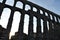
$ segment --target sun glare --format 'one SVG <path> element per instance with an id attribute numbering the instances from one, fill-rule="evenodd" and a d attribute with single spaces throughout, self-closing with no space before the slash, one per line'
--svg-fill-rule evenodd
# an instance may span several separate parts
<path id="1" fill-rule="evenodd" d="M 11 39 L 11 35 L 12 36 L 16 34 L 14 32 L 10 32 L 9 39 Z"/>

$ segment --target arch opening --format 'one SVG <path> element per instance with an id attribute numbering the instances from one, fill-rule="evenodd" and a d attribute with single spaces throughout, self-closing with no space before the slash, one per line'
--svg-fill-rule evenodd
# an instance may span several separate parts
<path id="1" fill-rule="evenodd" d="M 44 26 L 43 23 L 43 19 L 41 19 L 41 32 L 43 33 L 44 32 L 43 27 Z"/>
<path id="2" fill-rule="evenodd" d="M 33 11 L 36 12 L 37 12 L 37 8 L 33 7 Z"/>
<path id="3" fill-rule="evenodd" d="M 44 11 L 40 10 L 40 14 L 43 14 L 43 12 Z"/>
<path id="4" fill-rule="evenodd" d="M 47 20 L 47 27 L 49 31 L 49 22 Z"/>
<path id="5" fill-rule="evenodd" d="M 55 21 L 57 22 L 56 16 L 54 16 Z"/>
<path id="6" fill-rule="evenodd" d="M 1 4 L 3 1 L 4 0 L 0 0 Z"/>
<path id="7" fill-rule="evenodd" d="M 49 13 L 45 12 L 45 15 L 48 16 L 48 14 Z"/>
<path id="8" fill-rule="evenodd" d="M 20 16 L 21 18 L 21 13 L 17 11 L 16 11 L 13 18 L 12 28 L 11 29 L 10 36 L 9 40 L 13 34 L 14 36 L 15 34 L 15 32 L 17 32 L 19 27 L 20 19 L 21 19 Z"/>
<path id="9" fill-rule="evenodd" d="M 24 25 L 24 31 L 23 32 L 28 35 L 28 31 L 29 19 L 29 15 L 25 14 Z"/>
<path id="10" fill-rule="evenodd" d="M 14 0 L 6 0 L 6 3 L 5 4 L 12 6 L 14 5 Z"/>
<path id="11" fill-rule="evenodd" d="M 37 18 L 35 17 L 33 17 L 33 32 L 36 33 L 37 31 Z"/>
<path id="12" fill-rule="evenodd" d="M 19 1 L 16 3 L 16 7 L 23 9 L 23 3 Z"/>
<path id="13" fill-rule="evenodd" d="M 51 20 L 53 20 L 51 13 L 50 16 Z"/>
<path id="14" fill-rule="evenodd" d="M 27 5 L 25 5 L 25 10 L 27 11 L 31 9 L 30 5 L 25 4 Z"/>
<path id="15" fill-rule="evenodd" d="M 0 21 L 0 26 L 1 24 L 3 28 L 7 28 L 7 24 L 10 16 L 11 10 L 8 8 L 4 8 L 2 13 Z"/>

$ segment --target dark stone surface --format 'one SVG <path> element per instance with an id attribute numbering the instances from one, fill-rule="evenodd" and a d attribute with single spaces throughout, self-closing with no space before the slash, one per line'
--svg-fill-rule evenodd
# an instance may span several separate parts
<path id="1" fill-rule="evenodd" d="M 1 39 L 0 40 L 9 40 L 9 35 L 11 30 L 11 27 L 12 27 L 13 17 L 14 16 L 14 12 L 16 12 L 17 11 L 21 13 L 21 19 L 19 24 L 19 29 L 18 29 L 18 32 L 14 36 L 12 36 L 11 40 L 60 40 L 60 22 L 59 21 L 60 21 L 60 15 L 58 15 L 40 6 L 37 5 L 35 4 L 26 0 L 14 0 L 15 1 L 13 6 L 11 6 L 4 3 L 6 2 L 6 0 L 3 0 L 3 2 L 2 3 L 0 3 L 0 19 L 1 19 L 1 16 L 4 8 L 9 8 L 11 10 L 11 13 L 8 21 L 8 24 L 7 24 L 7 29 L 5 29 L 0 25 L 0 37 Z M 25 14 L 29 15 L 28 35 L 27 35 L 23 33 L 24 27 L 23 27 L 24 26 L 24 18 L 25 18 Z M 37 21 L 36 22 L 37 22 L 37 28 L 36 28 L 37 29 L 36 31 L 37 31 L 36 33 L 33 32 L 33 22 L 34 20 L 33 20 L 33 17 L 36 17 L 37 18 Z M 23 9 L 20 9 L 20 8 L 14 6 L 16 5 L 17 1 L 19 1 L 23 3 Z M 31 9 L 28 10 L 28 11 L 25 10 L 25 6 L 27 4 L 29 5 Z M 37 9 L 37 12 L 33 11 L 34 6 Z M 44 31 L 43 33 L 41 32 L 41 27 L 43 26 L 43 31 Z M 41 25 L 41 18 L 44 21 L 42 22 L 43 24 Z M 40 10 L 42 10 L 43 14 L 41 14 Z M 47 13 L 48 15 L 47 17 L 45 13 Z M 52 18 L 53 20 L 51 20 L 51 16 L 52 16 Z M 49 30 L 47 28 L 49 26 Z M 55 20 L 55 17 L 56 17 L 56 20 Z M 46 23 L 48 22 L 49 24 Z M 50 15 L 52 15 L 50 16 Z M 58 20 L 56 21 L 56 20 Z M 47 26 L 47 25 L 49 25 Z"/>

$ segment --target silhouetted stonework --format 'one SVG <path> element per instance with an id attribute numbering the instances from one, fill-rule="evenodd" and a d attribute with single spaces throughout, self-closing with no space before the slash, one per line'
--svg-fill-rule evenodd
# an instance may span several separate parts
<path id="1" fill-rule="evenodd" d="M 0 40 L 3 40 L 5 32 L 6 28 L 5 30 L 0 24 Z"/>
<path id="2" fill-rule="evenodd" d="M 17 31 L 14 36 L 11 37 L 11 40 L 18 40 L 19 33 Z M 23 40 L 27 40 L 27 35 L 23 33 Z"/>
<path id="3" fill-rule="evenodd" d="M 0 3 L 0 19 L 1 19 L 1 16 L 4 8 L 9 8 L 11 10 L 10 18 L 9 17 L 8 24 L 7 24 L 7 29 L 5 29 L 0 26 L 1 27 L 0 30 L 3 30 L 3 31 L 0 31 L 0 37 L 1 39 L 0 40 L 9 40 L 9 34 L 11 30 L 12 22 L 13 22 L 13 16 L 14 16 L 14 12 L 17 11 L 21 13 L 21 19 L 19 24 L 19 29 L 18 29 L 18 32 L 13 36 L 11 40 L 60 40 L 60 15 L 58 15 L 40 6 L 37 5 L 31 2 L 25 0 L 25 1 L 24 0 L 14 0 L 14 3 L 13 6 L 10 5 L 9 4 L 7 5 L 7 4 L 5 4 L 7 0 L 3 0 L 2 3 Z M 28 35 L 25 34 L 25 35 L 23 31 L 24 29 L 23 28 L 24 28 L 24 17 L 25 17 L 25 14 L 29 15 Z M 37 28 L 36 29 L 38 29 L 36 30 L 37 32 L 35 33 L 33 32 L 33 17 L 36 17 L 37 19 L 36 21 L 37 22 Z M 16 4 L 18 1 L 20 2 L 23 4 L 22 10 L 21 8 L 16 7 Z M 25 10 L 25 7 L 26 5 L 30 6 L 30 9 L 27 10 Z M 41 28 L 43 24 L 43 31 L 45 31 L 43 33 L 41 32 Z M 34 11 L 33 8 L 35 8 L 37 11 Z M 3 38 L 1 38 L 1 36 L 3 35 Z M 44 23 L 41 25 L 41 22 Z M 47 27 L 49 27 L 49 31 Z M 42 10 L 40 11 L 40 10 Z M 41 12 L 42 11 L 42 13 Z M 41 20 L 43 20 L 41 21 Z M 47 26 L 47 25 L 49 25 Z M 43 21 L 43 22 L 42 21 Z"/>

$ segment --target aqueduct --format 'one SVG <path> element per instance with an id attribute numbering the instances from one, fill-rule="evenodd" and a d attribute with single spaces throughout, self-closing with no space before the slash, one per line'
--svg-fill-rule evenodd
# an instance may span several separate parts
<path id="1" fill-rule="evenodd" d="M 3 32 L 4 35 L 0 37 L 1 39 L 0 40 L 9 40 L 9 34 L 11 30 L 12 22 L 13 22 L 13 16 L 14 16 L 14 12 L 16 12 L 17 11 L 21 13 L 21 17 L 20 18 L 21 18 L 20 23 L 19 24 L 18 34 L 20 35 L 18 36 L 18 40 L 23 40 L 23 30 L 24 30 L 24 18 L 26 14 L 29 15 L 28 36 L 27 38 L 28 40 L 59 40 L 60 39 L 60 15 L 58 15 L 42 7 L 41 7 L 31 2 L 25 0 L 15 0 L 11 2 L 14 2 L 13 4 L 9 4 L 7 0 L 3 0 L 2 2 L 0 2 L 0 19 L 1 19 L 2 12 L 4 11 L 4 8 L 8 8 L 9 10 L 11 10 L 10 17 L 9 17 L 8 24 L 7 24 L 7 29 L 5 29 L 1 31 L 5 31 Z M 36 30 L 37 32 L 36 32 L 36 37 L 35 38 L 33 37 L 34 36 L 34 32 L 33 32 L 33 17 L 36 17 L 38 19 L 36 21 L 37 22 L 37 28 L 36 28 L 37 30 Z M 41 32 L 41 28 L 43 24 L 43 33 Z M 26 6 L 29 6 L 29 8 L 28 9 L 25 9 L 26 8 Z M 19 7 L 20 6 L 19 3 L 21 3 L 22 6 L 21 6 L 21 8 Z M 41 22 L 44 23 L 41 25 Z M 2 25 L 0 25 L 0 27 L 2 27 Z M 47 27 L 49 27 L 49 31 Z M 18 4 L 19 6 L 15 5 Z M 36 9 L 36 10 L 33 10 L 33 9 Z M 41 21 L 41 20 L 43 20 Z M 42 21 L 43 21 L 43 22 Z M 0 34 L 1 35 L 1 34 Z"/>

